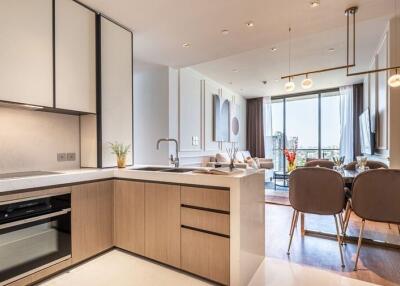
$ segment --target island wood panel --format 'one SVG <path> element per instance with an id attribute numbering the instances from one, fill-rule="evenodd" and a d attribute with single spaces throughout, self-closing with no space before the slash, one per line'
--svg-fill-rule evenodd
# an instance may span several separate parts
<path id="1" fill-rule="evenodd" d="M 173 266 L 179 268 L 181 264 L 180 261 L 180 242 L 181 238 L 180 227 L 180 186 L 167 184 L 145 183 L 145 256 L 150 258 Z"/>
<path id="2" fill-rule="evenodd" d="M 4 195 L 0 195 L 0 203 L 5 202 L 10 203 L 11 201 L 15 201 L 27 199 L 34 199 L 38 197 L 54 196 L 57 195 L 71 193 L 71 187 L 60 187 L 58 188 L 52 188 L 39 190 L 23 192 L 18 192 Z"/>
<path id="3" fill-rule="evenodd" d="M 227 238 L 198 231 L 182 228 L 181 231 L 181 268 L 184 270 L 226 285 L 229 285 L 230 277 L 230 251 L 229 238 Z"/>
<path id="4" fill-rule="evenodd" d="M 181 224 L 187 226 L 204 230 L 221 234 L 228 235 L 230 234 L 230 216 L 227 214 L 213 212 L 195 209 L 183 207 L 181 209 Z"/>
<path id="5" fill-rule="evenodd" d="M 116 180 L 114 184 L 114 197 L 115 201 L 114 216 L 114 244 L 118 247 L 141 255 L 145 255 L 145 242 L 144 238 L 145 234 L 145 228 L 144 224 L 145 220 L 145 207 L 144 182 L 137 182 L 120 180 Z"/>
<path id="6" fill-rule="evenodd" d="M 73 186 L 71 199 L 72 209 L 71 221 L 72 227 L 72 259 L 74 264 L 95 255 L 103 251 L 113 247 L 113 180 L 104 181 Z"/>
<path id="7" fill-rule="evenodd" d="M 224 190 L 208 188 L 199 187 L 181 186 L 181 204 L 185 205 L 194 206 L 205 208 L 225 211 L 229 212 L 230 208 L 230 193 L 228 190 Z"/>

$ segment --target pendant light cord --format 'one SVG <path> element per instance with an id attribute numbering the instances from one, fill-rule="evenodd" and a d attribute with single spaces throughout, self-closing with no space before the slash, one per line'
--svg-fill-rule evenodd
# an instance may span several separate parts
<path id="1" fill-rule="evenodd" d="M 291 75 L 291 28 L 289 25 L 289 75 Z M 289 81 L 291 81 L 291 77 L 289 77 Z"/>

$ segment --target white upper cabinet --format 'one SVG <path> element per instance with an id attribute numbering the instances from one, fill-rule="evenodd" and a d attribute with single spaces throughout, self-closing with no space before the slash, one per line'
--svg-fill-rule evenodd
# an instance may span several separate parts
<path id="1" fill-rule="evenodd" d="M 52 0 L 0 0 L 0 100 L 28 104 L 50 107 L 53 107 L 53 82 L 52 23 Z"/>
<path id="2" fill-rule="evenodd" d="M 96 50 L 95 13 L 79 4 L 71 0 L 56 0 L 55 5 L 55 73 L 56 83 L 55 108 L 92 113 L 96 113 Z"/>
<path id="3" fill-rule="evenodd" d="M 105 18 L 101 17 L 100 28 L 101 26 L 101 120 L 101 131 L 102 150 L 101 167 L 111 167 L 116 166 L 116 161 L 115 156 L 111 152 L 108 142 L 113 142 L 117 141 L 126 145 L 132 145 L 133 129 L 133 88 L 132 45 L 132 33 L 126 30 Z M 128 154 L 126 165 L 132 165 L 132 153 Z"/>

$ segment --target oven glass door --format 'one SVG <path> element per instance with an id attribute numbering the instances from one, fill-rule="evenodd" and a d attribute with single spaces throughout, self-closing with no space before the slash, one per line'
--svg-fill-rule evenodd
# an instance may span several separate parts
<path id="1" fill-rule="evenodd" d="M 39 268 L 51 265 L 71 257 L 71 216 L 69 211 L 65 212 L 53 213 L 37 218 L 38 220 L 31 222 L 20 221 L 7 225 L 0 225 L 0 286 L 10 282 L 28 275 Z"/>

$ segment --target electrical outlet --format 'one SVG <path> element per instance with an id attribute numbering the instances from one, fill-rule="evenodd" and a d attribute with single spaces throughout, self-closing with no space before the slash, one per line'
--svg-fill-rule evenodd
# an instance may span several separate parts
<path id="1" fill-rule="evenodd" d="M 76 153 L 67 153 L 67 161 L 75 161 L 76 159 Z"/>
<path id="2" fill-rule="evenodd" d="M 198 146 L 199 144 L 199 137 L 197 136 L 192 136 L 192 146 Z"/>
<path id="3" fill-rule="evenodd" d="M 57 160 L 58 162 L 67 161 L 67 154 L 65 153 L 57 153 Z"/>

